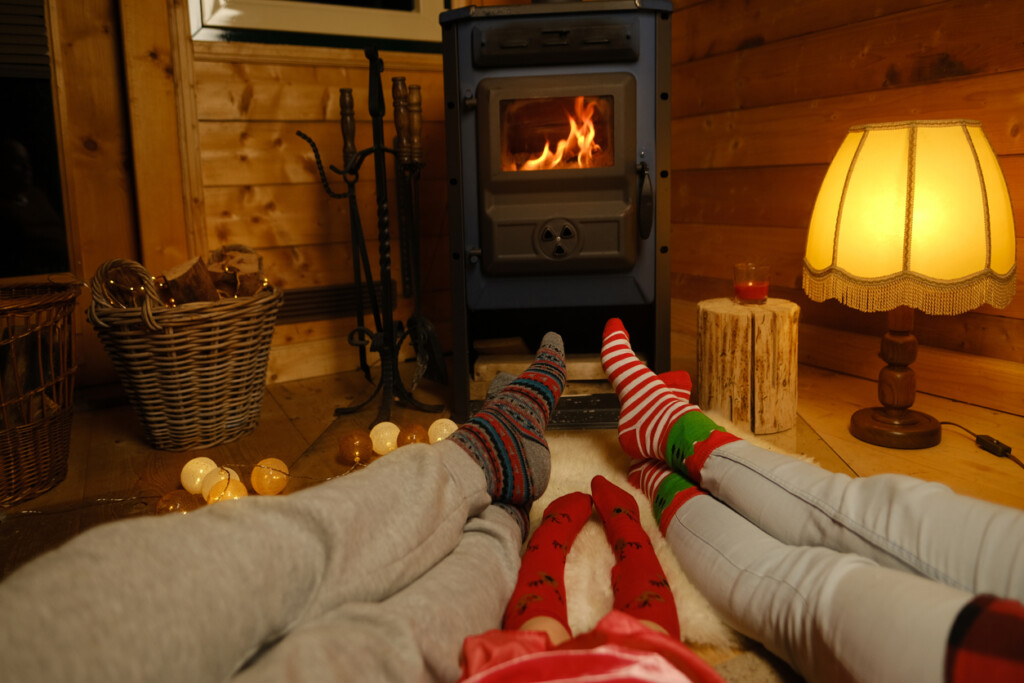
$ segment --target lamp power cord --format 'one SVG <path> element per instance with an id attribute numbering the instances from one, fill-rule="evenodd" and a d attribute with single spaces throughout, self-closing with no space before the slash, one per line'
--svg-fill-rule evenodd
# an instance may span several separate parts
<path id="1" fill-rule="evenodd" d="M 974 438 L 978 446 L 984 450 L 999 457 L 1004 457 L 1009 459 L 1016 463 L 1020 467 L 1024 468 L 1024 463 L 1012 454 L 1010 446 L 989 435 L 980 435 L 954 422 L 946 421 L 940 421 L 940 425 L 948 425 L 959 428 Z"/>

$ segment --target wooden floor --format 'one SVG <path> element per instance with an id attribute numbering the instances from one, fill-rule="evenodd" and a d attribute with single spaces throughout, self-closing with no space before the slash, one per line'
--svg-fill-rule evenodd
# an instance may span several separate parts
<path id="1" fill-rule="evenodd" d="M 200 451 L 177 453 L 158 451 L 147 446 L 140 426 L 126 403 L 85 392 L 76 407 L 68 474 L 63 483 L 39 497 L 0 512 L 0 576 L 93 525 L 119 518 L 154 514 L 162 496 L 179 488 L 179 473 L 183 463 L 198 454 L 208 455 L 221 465 L 234 467 L 246 478 L 254 463 L 271 456 L 285 460 L 294 475 L 286 492 L 348 473 L 352 465 L 336 460 L 338 435 L 352 428 L 367 429 L 378 411 L 379 399 L 374 399 L 363 410 L 336 420 L 334 408 L 359 404 L 374 389 L 359 372 L 352 372 L 267 387 L 260 424 L 253 433 L 233 443 Z M 862 476 L 882 472 L 900 472 L 944 483 L 960 493 L 1024 509 L 1024 468 L 979 449 L 964 431 L 945 426 L 941 445 L 919 451 L 900 451 L 871 446 L 849 436 L 846 426 L 853 410 L 876 403 L 875 383 L 801 366 L 799 377 L 799 423 L 795 429 L 765 438 L 785 451 L 810 455 L 828 469 Z M 1010 445 L 1015 455 L 1024 460 L 1024 418 L 920 394 L 915 407 L 943 421 L 954 421 L 975 432 L 989 434 Z M 426 413 L 395 406 L 391 418 L 399 425 L 418 423 L 426 427 L 443 413 Z M 414 394 L 422 401 L 444 403 L 445 389 L 425 382 Z M 710 659 L 720 660 L 730 654 L 701 652 Z"/>

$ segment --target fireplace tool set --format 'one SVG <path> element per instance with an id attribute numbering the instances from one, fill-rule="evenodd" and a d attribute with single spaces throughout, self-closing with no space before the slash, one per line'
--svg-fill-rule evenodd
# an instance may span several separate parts
<path id="1" fill-rule="evenodd" d="M 373 424 L 390 420 L 392 405 L 397 402 L 425 412 L 440 412 L 444 406 L 422 403 L 411 394 L 424 374 L 443 383 L 448 381 L 436 328 L 422 315 L 419 264 L 418 184 L 423 165 L 421 136 L 422 108 L 420 86 L 406 85 L 404 77 L 394 77 L 392 89 L 396 135 L 393 149 L 384 145 L 384 124 L 385 104 L 381 76 L 383 65 L 376 48 L 366 48 L 365 52 L 370 65 L 368 108 L 371 119 L 373 146 L 357 152 L 355 142 L 355 114 L 352 89 L 340 89 L 340 109 L 344 170 L 330 164 L 329 169 L 342 177 L 347 185 L 347 192 L 337 193 L 330 188 L 315 141 L 300 131 L 296 133 L 312 146 L 324 190 L 331 198 L 349 199 L 351 240 L 353 247 L 353 282 L 357 289 L 356 328 L 349 333 L 349 343 L 358 347 L 361 371 L 370 379 L 367 351 L 379 353 L 381 372 L 373 393 L 359 404 L 335 408 L 336 415 L 358 412 L 381 393 L 381 404 Z M 379 247 L 380 287 L 374 287 L 367 247 L 356 197 L 356 185 L 363 162 L 372 155 L 374 169 Z M 386 154 L 394 155 L 396 175 L 397 226 L 400 240 L 400 262 L 403 297 L 413 296 L 414 310 L 406 325 L 394 320 L 391 278 L 391 233 L 387 181 Z M 408 338 L 416 351 L 416 367 L 411 390 L 404 385 L 398 369 L 399 350 Z M 374 328 L 367 327 L 363 308 L 365 300 L 369 302 Z"/>

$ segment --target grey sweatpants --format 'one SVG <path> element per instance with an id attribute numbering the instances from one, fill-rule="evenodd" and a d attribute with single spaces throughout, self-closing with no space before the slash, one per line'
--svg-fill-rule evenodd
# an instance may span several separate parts
<path id="1" fill-rule="evenodd" d="M 944 680 L 946 646 L 955 618 L 976 593 L 987 593 L 1024 602 L 1024 512 L 958 495 L 945 486 L 895 474 L 852 479 L 742 441 L 719 446 L 702 468 L 702 485 L 712 496 L 695 496 L 678 510 L 666 530 L 666 538 L 687 575 L 734 628 L 763 643 L 811 681 L 923 682 Z"/>
<path id="2" fill-rule="evenodd" d="M 97 527 L 15 571 L 0 586 L 0 679 L 22 682 L 119 681 L 391 681 L 454 680 L 459 674 L 459 654 L 464 637 L 498 627 L 518 571 L 522 536 L 511 515 L 491 504 L 481 468 L 456 445 L 448 441 L 433 445 L 415 444 L 397 450 L 361 471 L 284 497 L 255 497 L 217 504 L 190 514 L 120 521 Z"/>

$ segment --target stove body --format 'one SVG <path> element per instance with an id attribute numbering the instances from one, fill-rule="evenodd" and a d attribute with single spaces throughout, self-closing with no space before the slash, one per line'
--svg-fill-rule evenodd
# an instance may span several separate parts
<path id="1" fill-rule="evenodd" d="M 478 407 L 469 400 L 469 388 L 479 340 L 519 337 L 533 350 L 548 329 L 562 334 L 568 355 L 598 353 L 604 321 L 613 316 L 624 319 L 636 349 L 656 372 L 669 366 L 669 249 L 670 3 L 659 0 L 597 0 L 526 5 L 463 8 L 442 14 L 450 230 L 453 351 L 452 417 L 461 422 Z M 608 415 L 595 419 L 585 400 L 560 402 L 561 423 L 570 426 L 606 426 Z M 604 401 L 614 418 L 618 403 Z"/>

